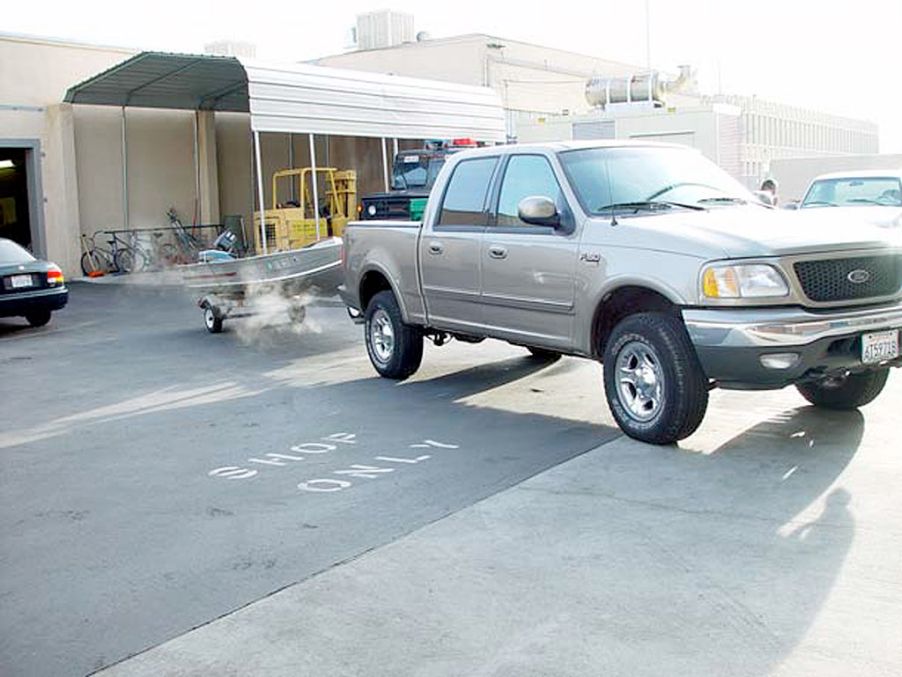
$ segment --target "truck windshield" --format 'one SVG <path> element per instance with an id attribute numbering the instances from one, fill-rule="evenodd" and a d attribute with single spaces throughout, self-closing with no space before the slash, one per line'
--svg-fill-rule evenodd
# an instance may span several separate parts
<path id="1" fill-rule="evenodd" d="M 688 148 L 648 147 L 630 147 L 594 148 L 560 152 L 560 160 L 582 206 L 588 213 L 600 215 L 611 212 L 640 214 L 681 207 L 697 209 L 759 202 L 746 188 L 698 152 Z"/>
<path id="2" fill-rule="evenodd" d="M 874 205 L 889 206 L 902 206 L 902 185 L 897 177 L 846 177 L 818 180 L 814 182 L 805 197 L 801 205 L 802 208 L 817 207 Z"/>
<path id="3" fill-rule="evenodd" d="M 402 153 L 396 157 L 393 167 L 392 178 L 392 190 L 402 190 L 414 188 L 431 188 L 439 172 L 445 161 L 445 157 L 432 157 L 410 153 Z"/>

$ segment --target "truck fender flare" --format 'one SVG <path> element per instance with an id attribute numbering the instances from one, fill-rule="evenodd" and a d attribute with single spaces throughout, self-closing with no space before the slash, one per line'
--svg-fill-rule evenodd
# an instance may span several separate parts
<path id="1" fill-rule="evenodd" d="M 592 298 L 592 307 L 597 309 L 604 299 L 609 295 L 624 287 L 640 287 L 656 292 L 667 299 L 676 306 L 683 306 L 688 304 L 677 290 L 661 280 L 656 278 L 621 275 L 609 278 L 604 283 L 595 293 Z"/>
<path id="2" fill-rule="evenodd" d="M 369 273 L 378 273 L 388 282 L 389 286 L 397 301 L 404 321 L 408 322 L 408 315 L 404 299 L 398 288 L 395 280 L 383 266 L 375 262 L 369 262 L 364 265 L 359 279 L 362 282 Z M 360 306 L 364 305 L 360 296 L 360 291 L 358 288 L 358 299 L 360 299 Z M 365 313 L 366 308 L 360 308 L 361 313 Z"/>

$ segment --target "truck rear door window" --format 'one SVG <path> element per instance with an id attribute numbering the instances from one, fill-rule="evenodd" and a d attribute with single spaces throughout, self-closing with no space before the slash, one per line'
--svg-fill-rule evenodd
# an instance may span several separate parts
<path id="1" fill-rule="evenodd" d="M 446 189 L 439 218 L 438 225 L 486 226 L 487 222 L 486 199 L 490 184 L 498 159 L 493 157 L 490 158 L 479 158 L 460 162 L 455 168 Z"/>
<path id="2" fill-rule="evenodd" d="M 499 198 L 497 223 L 497 227 L 526 226 L 518 217 L 518 206 L 520 201 L 527 197 L 538 196 L 548 197 L 561 207 L 562 197 L 561 189 L 550 164 L 546 158 L 540 155 L 514 155 L 510 159 L 505 170 Z"/>

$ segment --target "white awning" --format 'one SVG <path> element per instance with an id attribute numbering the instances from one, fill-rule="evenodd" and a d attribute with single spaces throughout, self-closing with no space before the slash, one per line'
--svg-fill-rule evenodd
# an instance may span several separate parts
<path id="1" fill-rule="evenodd" d="M 276 64 L 230 57 L 144 52 L 68 90 L 66 102 L 105 105 L 250 112 L 252 130 L 261 132 L 306 133 L 349 136 L 420 139 L 468 137 L 478 141 L 501 142 L 505 140 L 504 114 L 499 95 L 489 88 L 302 64 Z"/>

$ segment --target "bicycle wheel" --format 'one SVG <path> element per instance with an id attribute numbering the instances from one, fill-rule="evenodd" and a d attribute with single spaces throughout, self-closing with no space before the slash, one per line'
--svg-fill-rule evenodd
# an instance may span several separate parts
<path id="1" fill-rule="evenodd" d="M 83 274 L 88 277 L 109 272 L 110 268 L 107 256 L 102 252 L 96 249 L 90 252 L 83 252 L 80 263 Z"/>
<path id="2" fill-rule="evenodd" d="M 130 249 L 120 249 L 116 251 L 114 258 L 114 265 L 118 271 L 126 273 L 132 273 L 142 268 L 146 263 L 143 256 L 138 250 Z"/>

